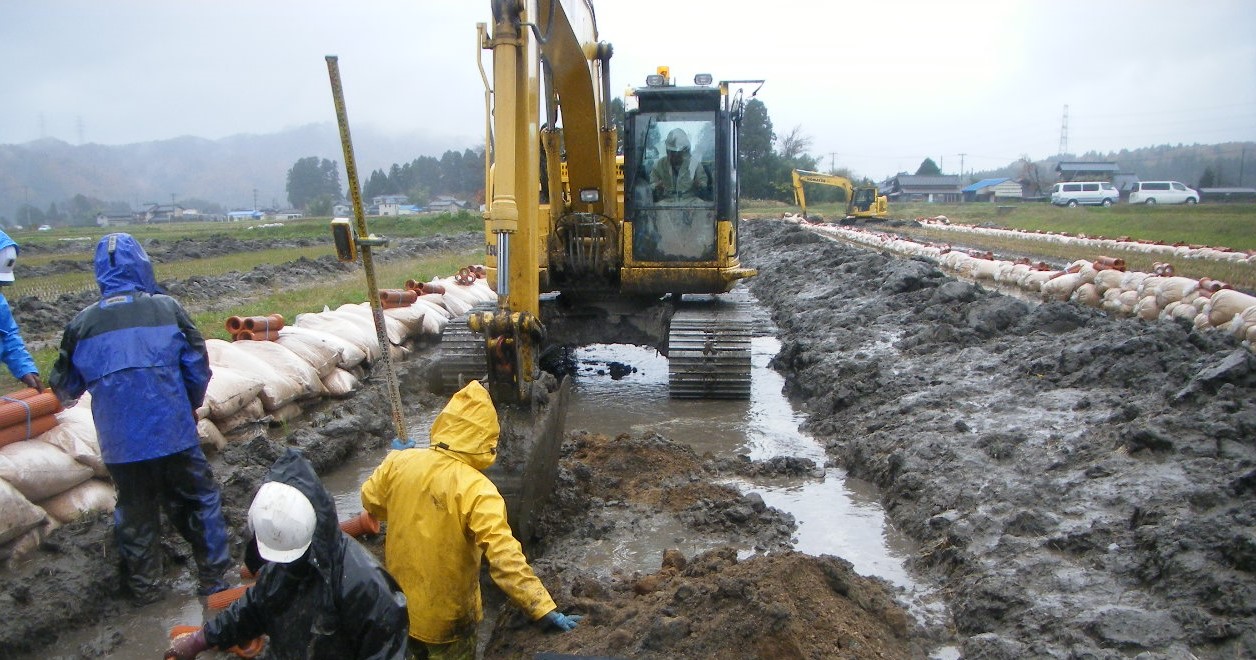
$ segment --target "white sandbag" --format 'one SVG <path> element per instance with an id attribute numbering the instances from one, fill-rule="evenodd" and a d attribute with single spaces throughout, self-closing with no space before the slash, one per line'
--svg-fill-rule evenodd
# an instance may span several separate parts
<path id="1" fill-rule="evenodd" d="M 338 368 L 323 379 L 324 385 L 328 391 L 329 396 L 339 398 L 345 397 L 360 388 L 361 384 L 358 378 L 348 371 Z"/>
<path id="2" fill-rule="evenodd" d="M 1099 271 L 1094 268 L 1092 262 L 1087 262 L 1081 266 L 1078 272 L 1083 283 L 1091 284 L 1094 283 L 1096 277 Z"/>
<path id="3" fill-rule="evenodd" d="M 1093 282 L 1099 290 L 1099 293 L 1102 294 L 1110 289 L 1122 288 L 1121 284 L 1125 274 L 1124 272 L 1110 269 L 1106 269 L 1095 272 Z"/>
<path id="4" fill-rule="evenodd" d="M 369 303 L 364 302 L 357 304 L 344 304 L 336 309 L 334 313 L 345 314 L 365 321 L 372 332 L 378 337 L 373 312 Z M 388 341 L 394 345 L 400 345 L 407 339 L 405 326 L 400 322 L 384 314 L 384 323 Z"/>
<path id="5" fill-rule="evenodd" d="M 291 351 L 311 365 L 319 375 L 320 379 L 334 371 L 342 360 L 342 348 L 343 342 L 333 343 L 324 337 L 316 336 L 300 329 L 285 328 L 280 330 L 275 343 Z"/>
<path id="6" fill-rule="evenodd" d="M 46 514 L 41 508 L 32 503 L 16 488 L 4 480 L 0 478 L 0 545 L 5 544 L 21 536 L 37 526 L 45 520 Z"/>
<path id="7" fill-rule="evenodd" d="M 265 423 L 266 414 L 260 397 L 244 407 L 234 415 L 216 421 L 215 425 L 224 436 L 243 430 L 249 430 Z"/>
<path id="8" fill-rule="evenodd" d="M 303 408 L 299 403 L 293 402 L 278 409 L 270 412 L 270 424 L 276 426 L 285 424 L 299 418 L 303 412 Z"/>
<path id="9" fill-rule="evenodd" d="M 1076 288 L 1072 294 L 1071 299 L 1078 303 L 1091 307 L 1099 307 L 1102 302 L 1102 297 L 1097 288 L 1093 283 L 1083 283 Z"/>
<path id="10" fill-rule="evenodd" d="M 1028 271 L 1022 278 L 1019 283 L 1020 287 L 1028 291 L 1035 292 L 1040 291 L 1043 285 L 1060 271 Z"/>
<path id="11" fill-rule="evenodd" d="M 994 280 L 996 272 L 1001 262 L 991 260 L 979 259 L 974 261 L 969 274 L 975 279 L 980 280 Z"/>
<path id="12" fill-rule="evenodd" d="M 1073 292 L 1081 283 L 1081 275 L 1076 273 L 1066 273 L 1042 283 L 1041 290 L 1044 300 L 1048 300 L 1065 301 L 1069 299 Z"/>
<path id="13" fill-rule="evenodd" d="M 1156 301 L 1156 295 L 1143 295 L 1136 303 L 1133 309 L 1133 313 L 1142 319 L 1148 321 L 1155 320 L 1159 317 L 1160 309 Z"/>
<path id="14" fill-rule="evenodd" d="M 1198 279 L 1183 277 L 1165 277 L 1156 292 L 1157 302 L 1161 307 L 1166 307 L 1170 302 L 1181 301 L 1187 296 L 1198 291 L 1199 285 Z"/>
<path id="15" fill-rule="evenodd" d="M 405 337 L 409 339 L 422 334 L 424 316 L 428 309 L 426 305 L 420 305 L 416 302 L 410 305 L 383 309 L 383 314 L 388 318 L 401 323 L 405 330 Z"/>
<path id="16" fill-rule="evenodd" d="M 227 440 L 219 430 L 215 423 L 208 419 L 200 419 L 197 424 L 197 433 L 202 447 L 209 446 L 220 452 L 226 446 Z"/>
<path id="17" fill-rule="evenodd" d="M 305 327 L 287 326 L 280 330 L 280 337 L 300 335 L 308 338 L 312 341 L 324 343 L 330 348 L 335 349 L 340 356 L 336 366 L 342 369 L 350 369 L 355 367 L 367 360 L 367 353 L 352 342 L 337 335 L 321 330 Z"/>
<path id="18" fill-rule="evenodd" d="M 115 488 L 109 483 L 99 479 L 90 479 L 74 487 L 39 504 L 51 517 L 65 525 L 85 515 L 98 512 L 105 513 L 112 513 L 116 505 L 117 496 Z"/>
<path id="19" fill-rule="evenodd" d="M 423 294 L 416 300 L 416 304 L 425 304 L 434 309 L 446 318 L 451 318 L 454 316 L 446 307 L 444 303 L 444 298 L 443 294 Z"/>
<path id="20" fill-rule="evenodd" d="M 28 440 L 13 443 L 0 448 L 0 477 L 9 483 L 30 501 L 35 502 L 49 498 L 73 487 L 92 477 L 93 469 L 79 462 L 58 448 L 38 440 Z"/>
<path id="21" fill-rule="evenodd" d="M 1172 314 L 1173 318 L 1189 321 L 1193 323 L 1195 317 L 1198 313 L 1197 309 L 1192 305 L 1179 301 L 1177 304 L 1178 306 L 1172 310 Z"/>
<path id="22" fill-rule="evenodd" d="M 482 278 L 478 278 L 475 282 L 469 289 L 483 302 L 495 302 L 498 297 L 496 293 L 489 284 L 487 279 Z"/>
<path id="23" fill-rule="evenodd" d="M 98 438 L 90 405 L 80 400 L 79 404 L 55 414 L 59 425 L 40 435 L 37 439 L 58 448 L 77 461 L 91 468 L 96 477 L 105 477 L 109 474 L 101 456 Z"/>
<path id="24" fill-rule="evenodd" d="M 205 394 L 205 404 L 209 409 L 207 417 L 214 420 L 231 416 L 260 395 L 265 383 L 260 379 L 246 372 L 220 364 L 215 366 L 211 364 L 211 377 Z"/>
<path id="25" fill-rule="evenodd" d="M 231 344 L 235 352 L 227 366 L 239 368 L 236 360 L 244 360 L 254 368 L 253 375 L 261 377 L 264 385 L 259 395 L 264 407 L 269 412 L 299 399 L 321 396 L 324 392 L 319 375 L 311 365 L 291 351 L 271 341 L 242 341 Z"/>
<path id="26" fill-rule="evenodd" d="M 1208 317 L 1212 326 L 1220 326 L 1226 324 L 1237 314 L 1242 313 L 1245 309 L 1256 306 L 1256 297 L 1232 289 L 1223 289 L 1212 294 L 1211 299 L 1211 311 Z"/>
<path id="27" fill-rule="evenodd" d="M 1134 271 L 1122 273 L 1120 288 L 1133 291 L 1136 293 L 1139 287 L 1144 280 L 1151 276 L 1150 274 Z"/>
<path id="28" fill-rule="evenodd" d="M 325 307 L 322 312 L 299 314 L 293 323 L 298 327 L 323 331 L 337 336 L 351 343 L 366 355 L 366 361 L 373 362 L 381 357 L 381 350 L 373 326 L 367 327 L 353 317 L 335 313 Z"/>
<path id="29" fill-rule="evenodd" d="M 1149 295 L 1155 295 L 1159 288 L 1167 278 L 1153 275 L 1142 280 L 1137 288 L 1140 298 Z"/>
<path id="30" fill-rule="evenodd" d="M 1119 313 L 1125 315 L 1132 315 L 1139 300 L 1137 290 L 1130 290 L 1123 290 L 1118 297 L 1120 305 Z"/>

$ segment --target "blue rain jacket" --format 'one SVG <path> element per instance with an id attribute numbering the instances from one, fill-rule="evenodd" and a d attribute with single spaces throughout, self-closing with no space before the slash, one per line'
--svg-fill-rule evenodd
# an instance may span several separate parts
<path id="1" fill-rule="evenodd" d="M 0 356 L 14 377 L 19 379 L 24 375 L 37 372 L 37 367 L 22 338 L 10 307 L 4 296 L 0 294 Z M 16 242 L 4 232 L 0 231 L 0 249 L 10 246 L 17 248 Z"/>
<path id="2" fill-rule="evenodd" d="M 94 264 L 102 299 L 79 313 L 66 328 L 49 382 L 63 400 L 74 399 L 89 390 L 102 456 L 105 463 L 127 463 L 166 456 L 199 445 L 194 412 L 202 404 L 211 374 L 203 338 L 177 300 L 158 292 L 152 265 L 141 245 L 127 233 L 105 235 L 97 245 Z"/>

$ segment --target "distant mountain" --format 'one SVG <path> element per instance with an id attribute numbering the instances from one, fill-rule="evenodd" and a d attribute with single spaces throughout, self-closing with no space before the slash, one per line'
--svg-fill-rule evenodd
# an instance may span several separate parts
<path id="1" fill-rule="evenodd" d="M 191 137 L 116 146 L 89 144 L 74 146 L 53 138 L 16 145 L 0 145 L 0 217 L 10 222 L 25 202 L 45 212 L 52 203 L 63 209 L 66 202 L 79 194 L 109 202 L 120 202 L 135 210 L 148 202 L 170 204 L 172 193 L 177 200 L 196 199 L 216 202 L 226 208 L 252 208 L 255 194 L 258 206 L 287 206 L 286 173 L 298 159 L 313 156 L 338 162 L 343 175 L 344 159 L 338 127 L 333 123 L 307 125 L 268 135 L 237 135 L 215 140 Z M 457 138 L 417 135 L 385 135 L 367 128 L 354 128 L 352 137 L 359 178 L 367 179 L 372 171 L 410 162 L 420 156 L 440 157 L 445 151 L 479 146 Z"/>

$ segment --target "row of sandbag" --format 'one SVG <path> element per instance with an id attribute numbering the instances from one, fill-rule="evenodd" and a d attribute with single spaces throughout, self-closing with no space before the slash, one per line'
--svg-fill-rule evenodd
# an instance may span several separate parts
<path id="1" fill-rule="evenodd" d="M 207 340 L 212 374 L 203 406 L 197 412 L 201 443 L 221 448 L 231 437 L 247 437 L 266 424 L 291 420 L 300 414 L 302 406 L 325 396 L 342 397 L 357 389 L 370 364 L 381 356 L 370 305 L 363 303 L 299 315 L 292 325 L 283 327 L 273 341 L 237 341 Z M 0 561 L 16 559 L 37 547 L 51 530 L 90 512 L 111 512 L 117 498 L 100 454 L 88 393 L 83 395 L 75 406 L 55 413 L 57 424 L 45 433 L 0 447 Z M 496 295 L 482 279 L 460 285 L 451 277 L 432 281 L 444 284 L 445 293 L 419 296 L 412 305 L 383 310 L 392 359 L 402 359 L 429 338 L 437 338 L 449 320 L 482 301 L 496 300 Z"/>
<path id="2" fill-rule="evenodd" d="M 1230 333 L 1256 351 L 1256 297 L 1233 289 L 1215 280 L 1157 275 L 1105 267 L 1102 261 L 1079 260 L 1065 269 L 1045 269 L 1040 265 L 993 259 L 989 254 L 976 256 L 944 246 L 922 244 L 889 234 L 833 225 L 810 225 L 812 229 L 863 245 L 900 254 L 932 258 L 948 270 L 976 281 L 985 280 L 1040 296 L 1044 300 L 1070 300 L 1119 315 L 1137 316 L 1146 320 L 1175 318 L 1188 320 L 1198 329 L 1214 328 Z"/>
<path id="3" fill-rule="evenodd" d="M 300 416 L 304 407 L 325 397 L 343 397 L 358 389 L 369 365 L 379 358 L 381 349 L 371 306 L 366 302 L 298 315 L 291 325 L 282 326 L 272 341 L 237 341 L 207 340 L 212 376 L 203 407 L 198 411 L 198 429 L 204 442 L 220 448 L 234 437 L 250 435 L 261 425 L 286 422 Z M 449 320 L 468 311 L 476 303 L 495 300 L 497 296 L 482 278 L 460 285 L 452 277 L 433 280 L 445 292 L 417 295 L 412 304 L 382 309 L 391 360 L 401 360 L 426 341 L 438 339 Z"/>
<path id="4" fill-rule="evenodd" d="M 933 229 L 948 230 L 997 237 L 1031 238 L 1042 241 L 1094 250 L 1098 252 L 1130 251 L 1168 258 L 1192 260 L 1211 260 L 1238 263 L 1256 264 L 1256 250 L 1239 251 L 1228 248 L 1178 243 L 1174 244 L 1126 238 L 1107 238 L 1042 231 L 1029 232 L 1009 229 L 957 224 L 952 224 L 946 216 L 936 216 L 931 218 L 918 218 L 916 222 Z"/>
<path id="5" fill-rule="evenodd" d="M 56 426 L 31 439 L 14 442 L 0 448 L 0 560 L 13 560 L 36 548 L 53 529 L 91 512 L 112 512 L 116 495 L 101 457 L 90 406 L 90 395 L 85 393 L 76 406 L 55 413 Z"/>

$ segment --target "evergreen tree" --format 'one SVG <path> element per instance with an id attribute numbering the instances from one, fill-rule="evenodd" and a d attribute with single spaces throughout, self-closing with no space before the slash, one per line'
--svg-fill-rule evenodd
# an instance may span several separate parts
<path id="1" fill-rule="evenodd" d="M 941 175 L 941 171 L 939 167 L 932 159 L 927 157 L 922 162 L 915 174 L 917 175 L 934 176 Z"/>
<path id="2" fill-rule="evenodd" d="M 739 152 L 740 164 L 739 171 L 740 197 L 748 199 L 769 199 L 777 196 L 780 180 L 780 172 L 783 168 L 779 158 L 773 151 L 773 144 L 776 138 L 765 104 L 758 99 L 751 99 L 744 108 L 739 139 Z"/>
<path id="3" fill-rule="evenodd" d="M 336 162 L 311 156 L 299 159 L 287 173 L 287 193 L 290 204 L 296 208 L 305 209 L 315 200 L 324 195 L 336 201 L 343 196 Z"/>

